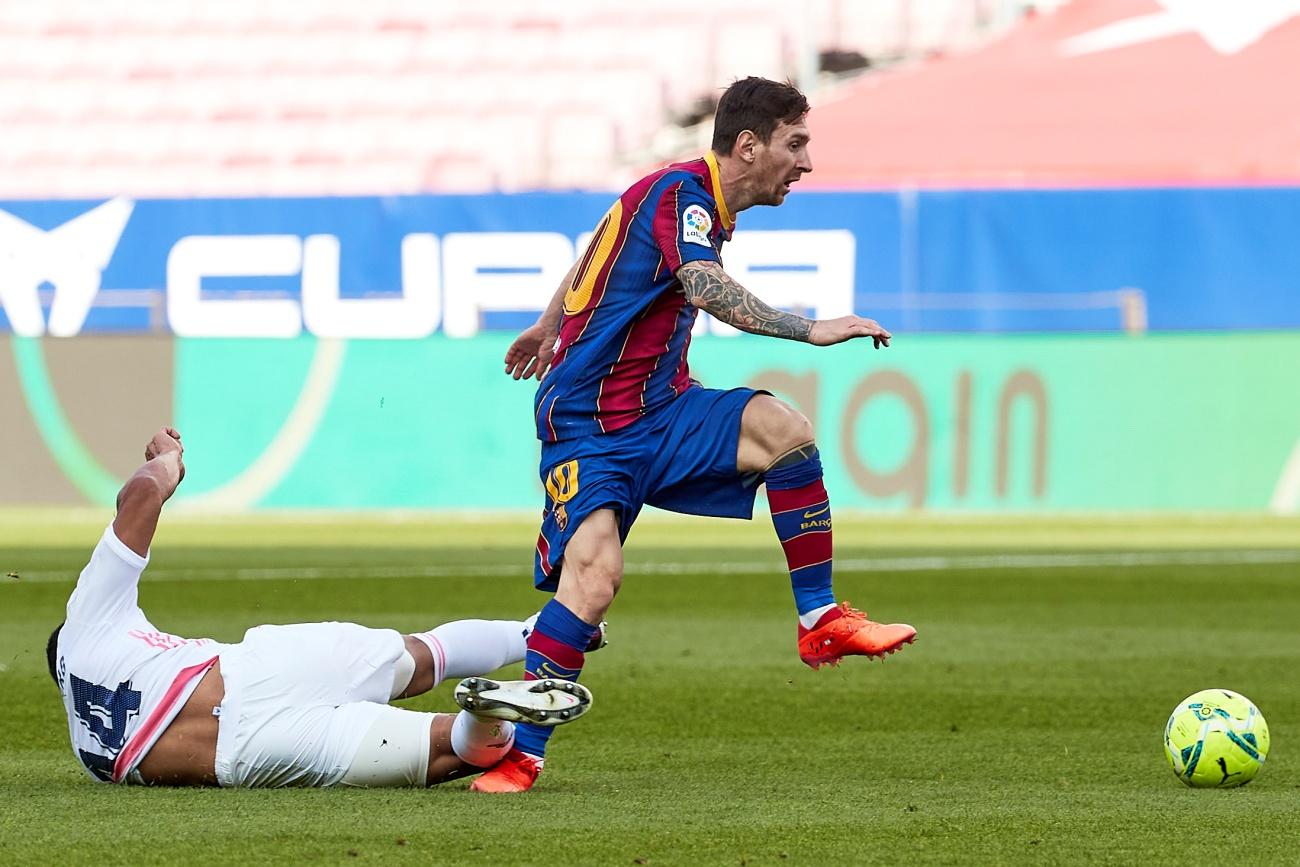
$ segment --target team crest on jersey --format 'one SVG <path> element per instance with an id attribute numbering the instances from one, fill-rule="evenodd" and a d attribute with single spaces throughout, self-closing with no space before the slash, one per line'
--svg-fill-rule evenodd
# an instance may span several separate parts
<path id="1" fill-rule="evenodd" d="M 682 215 L 682 242 L 691 243 L 709 247 L 713 246 L 708 236 L 712 226 L 712 221 L 707 211 L 701 206 L 693 204 L 685 209 Z"/>
<path id="2" fill-rule="evenodd" d="M 552 469 L 546 478 L 545 485 L 549 497 L 555 504 L 553 514 L 560 530 L 564 532 L 568 523 L 568 517 L 565 505 L 577 495 L 579 489 L 578 474 L 578 460 L 572 460 L 559 465 Z"/>

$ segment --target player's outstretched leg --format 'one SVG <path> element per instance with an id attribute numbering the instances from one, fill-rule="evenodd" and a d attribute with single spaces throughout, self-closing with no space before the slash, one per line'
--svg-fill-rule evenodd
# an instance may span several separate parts
<path id="1" fill-rule="evenodd" d="M 559 576 L 556 596 L 543 607 L 527 640 L 525 679 L 532 681 L 576 681 L 585 663 L 585 654 L 603 644 L 603 617 L 621 585 L 623 563 L 618 518 L 613 508 L 601 508 L 583 518 L 562 551 L 563 570 Z M 516 748 L 506 759 L 477 779 L 470 789 L 483 792 L 517 792 L 529 790 L 541 772 L 547 742 L 554 729 L 523 721 L 516 726 Z"/>
<path id="2" fill-rule="evenodd" d="M 915 638 L 915 628 L 905 624 L 881 624 L 868 620 L 865 614 L 844 603 L 837 605 L 832 586 L 832 520 L 829 499 L 822 480 L 822 467 L 816 447 L 811 442 L 779 457 L 764 474 L 773 522 L 787 559 L 799 619 L 798 646 L 801 659 L 815 669 L 826 663 L 837 664 L 844 656 L 857 655 L 877 657 L 892 653 Z"/>

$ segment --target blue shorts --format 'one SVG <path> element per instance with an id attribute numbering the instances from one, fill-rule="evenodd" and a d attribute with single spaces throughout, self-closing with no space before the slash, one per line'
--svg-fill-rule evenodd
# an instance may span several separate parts
<path id="1" fill-rule="evenodd" d="M 535 586 L 553 592 L 558 585 L 561 562 L 569 538 L 589 515 L 602 508 L 613 508 L 618 514 L 621 539 L 625 540 L 643 505 L 686 514 L 750 519 L 760 474 L 741 474 L 737 471 L 737 452 L 743 411 L 750 399 L 761 392 L 747 388 L 714 390 L 694 385 L 666 406 L 617 431 L 561 442 L 543 442 L 539 474 L 546 488 L 546 505 L 535 557 Z"/>

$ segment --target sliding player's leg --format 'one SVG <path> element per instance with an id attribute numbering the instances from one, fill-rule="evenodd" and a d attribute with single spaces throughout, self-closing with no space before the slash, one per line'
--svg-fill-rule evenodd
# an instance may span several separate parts
<path id="1" fill-rule="evenodd" d="M 474 772 L 499 762 L 513 744 L 514 719 L 539 719 L 550 726 L 576 720 L 591 704 L 590 694 L 576 686 L 487 680 L 482 675 L 523 656 L 523 621 L 456 621 L 416 637 L 344 622 L 257 627 L 221 655 L 224 686 L 215 763 L 217 781 L 224 786 L 418 786 Z M 456 715 L 435 715 L 396 708 L 385 703 L 394 696 L 422 691 L 444 676 L 476 673 L 457 688 L 456 699 L 465 710 Z"/>
<path id="2" fill-rule="evenodd" d="M 542 720 L 545 726 L 561 725 L 578 719 L 591 704 L 591 694 L 579 684 L 544 682 L 496 681 L 470 677 L 457 686 L 455 698 L 465 709 L 454 715 L 422 713 L 366 702 L 321 709 L 306 718 L 319 720 L 319 737 L 313 738 L 328 756 L 333 743 L 351 742 L 350 733 L 365 727 L 338 784 L 359 787 L 398 787 L 432 785 L 478 772 L 498 764 L 512 751 L 517 719 Z M 302 718 L 294 717 L 292 733 L 286 725 L 273 724 L 260 736 L 259 760 L 275 755 L 275 743 L 292 744 L 294 761 L 301 761 L 308 754 L 301 749 Z M 285 737 L 276 737 L 276 729 L 284 729 Z"/>
<path id="3" fill-rule="evenodd" d="M 521 661 L 525 653 L 525 637 L 530 628 L 525 621 L 468 619 L 444 623 L 428 631 L 403 636 L 404 651 L 395 664 L 392 698 L 406 698 L 422 694 L 446 680 L 488 674 L 504 666 Z"/>
<path id="4" fill-rule="evenodd" d="M 523 621 L 466 619 L 442 624 L 429 631 L 402 636 L 405 649 L 395 664 L 391 699 L 408 698 L 422 694 L 446 680 L 489 674 L 504 666 L 523 661 L 526 650 L 526 640 L 535 627 L 540 612 Z M 589 650 L 605 646 L 605 623 L 600 623 L 598 633 Z"/>
<path id="5" fill-rule="evenodd" d="M 333 709 L 331 722 L 325 730 L 345 731 L 356 724 L 349 718 L 369 719 L 339 785 L 371 788 L 427 786 L 463 776 L 493 764 L 508 752 L 513 742 L 513 725 L 507 721 L 478 719 L 463 711 L 454 715 L 416 712 L 389 706 L 362 703 Z"/>
<path id="6" fill-rule="evenodd" d="M 832 522 L 829 498 L 824 486 L 820 456 L 814 442 L 812 426 L 804 416 L 773 396 L 763 394 L 755 396 L 747 405 L 742 418 L 737 451 L 737 470 L 742 474 L 760 472 L 765 482 L 773 523 L 786 557 L 799 620 L 798 645 L 802 661 L 814 668 L 826 663 L 836 664 L 846 655 L 883 656 L 914 640 L 915 630 L 907 624 L 877 624 L 845 603 L 837 605 L 832 585 L 833 562 Z"/>

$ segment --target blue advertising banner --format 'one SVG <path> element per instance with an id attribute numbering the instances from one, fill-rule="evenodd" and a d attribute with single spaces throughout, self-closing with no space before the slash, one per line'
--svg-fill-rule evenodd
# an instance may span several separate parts
<path id="1" fill-rule="evenodd" d="M 420 338 L 438 332 L 454 337 L 519 327 L 543 307 L 612 198 L 608 193 L 538 193 L 534 194 L 366 198 L 0 202 L 0 329 L 23 337 L 110 331 L 154 331 L 190 337 L 298 337 Z M 855 312 L 873 316 L 896 331 L 992 331 L 1163 330 L 1300 327 L 1300 248 L 1291 237 L 1300 221 L 1300 188 L 1263 189 L 798 192 L 781 207 L 747 210 L 723 256 L 729 273 L 772 303 L 823 317 Z M 701 331 L 732 333 L 718 322 L 700 322 Z"/>

